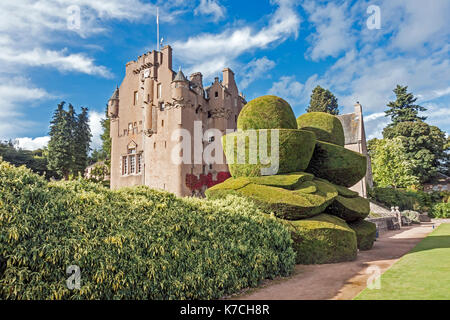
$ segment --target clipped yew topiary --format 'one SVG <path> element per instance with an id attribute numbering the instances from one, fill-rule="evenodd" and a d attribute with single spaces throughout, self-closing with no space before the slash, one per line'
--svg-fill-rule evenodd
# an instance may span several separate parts
<path id="1" fill-rule="evenodd" d="M 244 132 L 236 132 L 228 134 L 222 137 L 223 148 L 225 153 L 231 175 L 236 178 L 279 174 L 304 171 L 308 165 L 314 151 L 315 145 L 315 137 L 314 133 L 307 131 L 295 129 L 280 129 L 275 131 L 271 130 L 248 130 Z M 267 159 L 260 159 L 261 154 L 267 157 Z M 278 149 L 278 156 L 272 153 L 272 149 L 275 153 Z M 278 144 L 275 138 L 278 133 Z"/>
<path id="2" fill-rule="evenodd" d="M 317 141 L 313 155 L 306 171 L 312 173 L 317 177 L 325 179 L 335 184 L 347 187 L 351 187 L 359 181 L 365 176 L 367 167 L 367 160 L 365 156 L 357 152 L 352 151 L 337 145 L 321 141 Z"/>
<path id="3" fill-rule="evenodd" d="M 301 264 L 313 264 L 334 263 L 355 260 L 357 253 L 357 241 L 355 232 L 341 219 L 331 215 L 326 214 L 323 214 L 307 219 L 292 221 L 283 220 L 282 222 L 290 229 L 293 242 L 293 247 L 296 254 L 296 263 Z"/>
<path id="4" fill-rule="evenodd" d="M 206 191 L 207 198 L 221 198 L 229 194 L 236 194 L 248 198 L 258 205 L 262 210 L 268 213 L 273 212 L 277 217 L 290 220 L 307 218 L 322 213 L 338 195 L 337 191 L 331 184 L 316 180 L 306 181 L 298 185 L 296 189 L 292 190 L 260 184 L 251 183 L 247 183 L 248 178 L 231 178 L 222 183 L 214 186 Z M 286 187 L 291 189 L 292 185 Z"/>
<path id="5" fill-rule="evenodd" d="M 370 204 L 368 200 L 364 198 L 360 197 L 348 198 L 340 196 L 337 196 L 332 204 L 327 208 L 327 212 L 343 219 L 348 222 L 364 219 L 369 215 L 370 211 Z"/>
<path id="6" fill-rule="evenodd" d="M 348 224 L 350 228 L 351 228 L 355 231 L 357 239 L 358 249 L 363 250 L 370 250 L 373 246 L 374 242 L 376 238 L 376 226 L 374 223 L 364 220 L 359 220 Z"/>
<path id="7" fill-rule="evenodd" d="M 297 129 L 297 125 L 294 112 L 289 104 L 284 99 L 271 95 L 266 95 L 254 99 L 246 104 L 240 112 L 237 123 L 237 128 L 241 130 L 262 129 Z"/>
<path id="8" fill-rule="evenodd" d="M 299 129 L 311 131 L 315 133 L 318 140 L 335 144 L 343 147 L 345 143 L 345 139 L 343 127 L 339 119 L 333 115 L 323 112 L 309 112 L 302 115 L 297 118 L 297 124 Z"/>

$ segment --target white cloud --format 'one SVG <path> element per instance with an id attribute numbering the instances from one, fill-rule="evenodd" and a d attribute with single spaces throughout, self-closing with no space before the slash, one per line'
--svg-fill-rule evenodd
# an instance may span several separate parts
<path id="1" fill-rule="evenodd" d="M 269 76 L 268 72 L 275 67 L 275 62 L 265 57 L 258 59 L 254 59 L 245 66 L 240 73 L 242 74 L 242 79 L 239 84 L 239 89 L 242 90 L 246 89 L 251 83 L 257 79 L 264 77 L 268 77 Z"/>
<path id="2" fill-rule="evenodd" d="M 225 17 L 226 10 L 225 7 L 221 6 L 218 2 L 217 0 L 201 0 L 199 6 L 194 10 L 194 14 L 197 15 L 201 14 L 204 15 L 209 15 L 213 16 L 213 21 L 218 21 Z"/>
<path id="3" fill-rule="evenodd" d="M 24 137 L 15 139 L 16 144 L 18 148 L 26 150 L 33 150 L 40 149 L 46 146 L 47 146 L 48 142 L 49 142 L 50 138 L 49 136 L 45 136 L 41 137 L 38 137 L 34 138 Z"/>
<path id="4" fill-rule="evenodd" d="M 92 137 L 91 144 L 91 148 L 92 150 L 99 149 L 102 147 L 102 142 L 100 136 L 103 132 L 103 128 L 101 125 L 101 120 L 105 119 L 105 117 L 104 113 L 102 113 L 95 111 L 89 111 L 89 124 L 91 131 Z"/>
<path id="5" fill-rule="evenodd" d="M 173 46 L 182 60 L 190 65 L 192 70 L 201 71 L 208 78 L 225 67 L 233 64 L 234 59 L 246 52 L 258 49 L 264 48 L 276 42 L 283 41 L 290 36 L 297 36 L 300 23 L 300 18 L 295 10 L 295 2 L 288 0 L 277 0 L 272 2 L 278 4 L 278 8 L 270 18 L 268 26 L 264 27 L 257 31 L 250 27 L 246 26 L 239 28 L 230 28 L 218 34 L 203 34 L 189 38 L 188 40 L 175 42 Z M 205 71 L 201 69 L 204 64 L 212 60 L 216 61 L 215 67 Z"/>
<path id="6" fill-rule="evenodd" d="M 311 34 L 308 39 L 312 44 L 308 51 L 308 54 L 312 60 L 317 60 L 331 56 L 331 57 L 335 57 L 352 47 L 354 43 L 354 36 L 351 34 L 352 20 L 346 18 L 349 10 L 348 4 L 345 2 L 340 5 L 332 2 L 322 6 L 315 1 L 308 1 L 303 4 L 303 7 L 309 15 L 308 20 L 315 28 L 316 32 Z"/>

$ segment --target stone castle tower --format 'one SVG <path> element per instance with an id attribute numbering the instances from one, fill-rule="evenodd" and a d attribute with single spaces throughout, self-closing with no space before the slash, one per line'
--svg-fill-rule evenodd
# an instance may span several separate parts
<path id="1" fill-rule="evenodd" d="M 111 188 L 117 188 L 126 186 L 143 185 L 169 191 L 181 196 L 194 195 L 202 195 L 206 188 L 229 177 L 227 163 L 206 163 L 203 157 L 194 155 L 194 145 L 200 143 L 204 148 L 215 141 L 220 141 L 220 137 L 213 136 L 197 138 L 195 133 L 200 129 L 202 133 L 211 128 L 218 129 L 222 135 L 229 129 L 236 129 L 237 118 L 246 101 L 238 91 L 233 72 L 226 67 L 223 71 L 223 81 L 216 77 L 211 86 L 203 88 L 202 73 L 193 73 L 188 80 L 180 70 L 176 74 L 172 69 L 172 48 L 166 45 L 160 52 L 156 51 L 149 52 L 126 64 L 126 73 L 122 84 L 114 92 L 108 103 L 108 113 L 111 120 L 110 134 L 112 139 L 111 164 Z M 183 138 L 173 136 L 180 128 L 190 133 L 192 161 L 188 163 L 178 163 L 172 160 L 172 154 Z"/>

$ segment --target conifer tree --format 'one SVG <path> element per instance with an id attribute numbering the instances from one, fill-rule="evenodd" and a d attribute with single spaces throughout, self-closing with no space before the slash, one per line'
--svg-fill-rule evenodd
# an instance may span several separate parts
<path id="1" fill-rule="evenodd" d="M 419 117 L 418 114 L 419 111 L 426 111 L 427 109 L 419 105 L 415 104 L 417 98 L 415 98 L 413 94 L 407 92 L 407 86 L 402 86 L 398 85 L 393 91 L 396 95 L 396 100 L 388 103 L 387 106 L 389 109 L 384 112 L 386 117 L 391 117 L 392 122 L 389 126 L 394 126 L 401 122 L 410 121 L 408 122 L 422 121 L 426 120 L 426 117 Z"/>
<path id="2" fill-rule="evenodd" d="M 83 174 L 86 167 L 88 163 L 88 155 L 90 150 L 90 144 L 92 136 L 89 124 L 88 112 L 87 108 L 81 107 L 82 111 L 76 118 L 75 124 L 73 132 L 73 142 L 74 140 L 73 149 L 74 162 L 73 169 L 73 175 Z"/>
<path id="3" fill-rule="evenodd" d="M 103 129 L 103 132 L 101 136 L 102 144 L 102 153 L 107 165 L 109 166 L 110 164 L 111 152 L 111 146 L 110 125 L 110 120 L 108 116 L 108 105 L 106 105 L 105 117 L 106 118 L 101 120 L 101 125 Z"/>
<path id="4" fill-rule="evenodd" d="M 306 110 L 308 112 L 324 112 L 329 113 L 335 115 L 339 115 L 338 105 L 338 101 L 334 94 L 318 85 L 314 88 L 311 96 L 310 103 Z"/>
<path id="5" fill-rule="evenodd" d="M 72 124 L 69 123 L 69 115 L 64 109 L 65 102 L 61 102 L 55 111 L 51 122 L 49 136 L 50 134 L 50 140 L 48 144 L 48 168 L 52 170 L 65 179 L 69 177 L 73 164 L 72 137 Z"/>

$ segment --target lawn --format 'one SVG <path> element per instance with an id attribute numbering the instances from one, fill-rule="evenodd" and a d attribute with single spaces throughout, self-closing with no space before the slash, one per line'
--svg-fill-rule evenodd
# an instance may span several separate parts
<path id="1" fill-rule="evenodd" d="M 450 300 L 450 224 L 442 224 L 433 232 L 419 243 L 414 249 L 404 256 L 381 276 L 381 289 L 375 289 L 371 290 L 367 288 L 354 299 L 360 300 Z"/>

